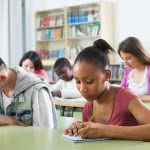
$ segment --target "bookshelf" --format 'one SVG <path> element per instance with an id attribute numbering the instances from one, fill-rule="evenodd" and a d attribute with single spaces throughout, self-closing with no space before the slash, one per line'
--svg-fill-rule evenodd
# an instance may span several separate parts
<path id="1" fill-rule="evenodd" d="M 35 28 L 36 49 L 38 50 L 47 51 L 44 56 L 42 61 L 45 67 L 52 67 L 57 58 L 64 57 L 68 58 L 72 63 L 79 52 L 84 48 L 93 44 L 96 39 L 103 38 L 106 40 L 114 47 L 114 16 L 113 7 L 112 3 L 106 2 L 98 2 L 96 3 L 89 3 L 76 6 L 72 6 L 63 8 L 49 10 L 41 11 L 36 12 L 35 18 L 36 30 Z M 115 62 L 113 56 L 110 56 L 111 62 Z"/>

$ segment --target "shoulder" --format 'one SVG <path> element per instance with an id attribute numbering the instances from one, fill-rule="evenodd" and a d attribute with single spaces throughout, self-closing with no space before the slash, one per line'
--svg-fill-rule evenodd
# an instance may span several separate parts
<path id="1" fill-rule="evenodd" d="M 121 97 L 125 96 L 130 97 L 137 97 L 137 94 L 136 96 L 135 92 L 128 88 L 121 87 L 117 87 L 116 90 L 116 94 L 115 92 L 116 96 L 120 96 L 118 97 L 122 96 Z"/>
<path id="2" fill-rule="evenodd" d="M 126 66 L 124 72 L 127 76 L 131 71 L 131 69 L 130 68 Z"/>
<path id="3" fill-rule="evenodd" d="M 38 74 L 43 75 L 47 75 L 47 72 L 43 69 L 38 69 L 40 70 L 35 70 L 35 73 Z"/>
<path id="4" fill-rule="evenodd" d="M 116 90 L 115 95 L 115 99 L 121 102 L 122 104 L 127 105 L 128 105 L 130 101 L 138 97 L 131 89 L 122 87 L 117 87 Z"/>

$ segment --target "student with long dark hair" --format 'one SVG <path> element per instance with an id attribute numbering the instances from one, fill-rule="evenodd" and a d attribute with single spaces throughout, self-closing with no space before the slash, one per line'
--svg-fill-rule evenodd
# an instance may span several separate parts
<path id="1" fill-rule="evenodd" d="M 123 60 L 126 66 L 122 80 L 120 86 L 125 87 L 127 87 L 131 89 L 144 101 L 150 101 L 150 57 L 147 55 L 146 54 L 141 42 L 136 38 L 134 37 L 128 37 L 128 38 L 121 42 L 118 49 L 118 52 L 120 56 Z"/>
<path id="2" fill-rule="evenodd" d="M 111 76 L 111 73 L 109 69 L 109 59 L 108 54 L 114 50 L 111 47 L 106 41 L 100 39 L 95 41 L 93 46 L 88 47 L 81 51 L 77 57 L 74 64 L 73 70 L 73 74 L 76 81 L 76 85 L 81 94 L 87 101 L 83 109 L 82 116 L 83 121 L 79 121 L 72 124 L 69 128 L 64 131 L 64 133 L 70 135 L 70 136 L 75 135 L 75 136 L 79 135 L 83 138 L 95 138 L 102 137 L 123 139 L 134 140 L 139 140 L 150 141 L 150 136 L 149 132 L 150 128 L 150 110 L 145 107 L 140 99 L 129 89 L 121 87 L 115 87 L 111 86 L 108 82 Z"/>
<path id="3" fill-rule="evenodd" d="M 21 59 L 19 63 L 19 66 L 21 66 L 27 71 L 32 72 L 38 75 L 43 79 L 47 79 L 45 80 L 49 81 L 49 78 L 47 73 L 44 69 L 43 64 L 42 66 L 42 62 L 39 55 L 34 51 L 29 51 L 25 53 Z"/>

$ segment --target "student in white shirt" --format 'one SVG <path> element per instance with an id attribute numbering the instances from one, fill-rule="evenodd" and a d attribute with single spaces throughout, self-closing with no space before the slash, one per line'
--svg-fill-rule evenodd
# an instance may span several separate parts
<path id="1" fill-rule="evenodd" d="M 58 76 L 59 78 L 59 79 L 55 84 L 50 87 L 51 92 L 52 90 L 52 95 L 57 97 L 70 98 L 77 98 L 81 97 L 81 95 L 76 87 L 76 84 L 74 79 L 73 78 L 73 74 L 72 67 L 69 61 L 65 58 L 60 58 L 55 62 L 54 66 L 54 70 Z"/>

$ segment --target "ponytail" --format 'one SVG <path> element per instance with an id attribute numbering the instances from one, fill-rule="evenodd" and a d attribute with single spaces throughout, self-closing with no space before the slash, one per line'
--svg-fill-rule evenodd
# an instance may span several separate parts
<path id="1" fill-rule="evenodd" d="M 116 52 L 115 51 L 106 41 L 102 39 L 100 39 L 96 40 L 93 44 L 93 47 L 97 48 L 101 51 L 107 54 L 109 54 L 112 50 L 112 52 Z"/>

